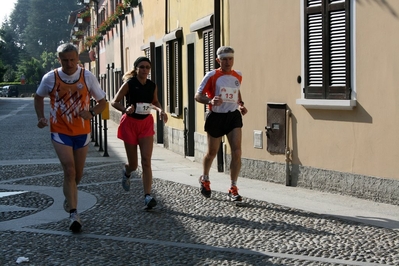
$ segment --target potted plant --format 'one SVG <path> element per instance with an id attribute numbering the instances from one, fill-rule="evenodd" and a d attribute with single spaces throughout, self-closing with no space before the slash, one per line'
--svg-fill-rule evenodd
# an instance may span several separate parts
<path id="1" fill-rule="evenodd" d="M 91 13 L 90 9 L 86 9 L 84 12 L 80 13 L 80 18 L 84 19 L 82 20 L 89 23 L 91 19 Z"/>
<path id="2" fill-rule="evenodd" d="M 125 0 L 123 1 L 125 6 L 136 7 L 138 6 L 139 2 L 139 0 Z"/>
<path id="3" fill-rule="evenodd" d="M 115 13 L 118 17 L 119 19 L 123 20 L 125 17 L 124 9 L 124 5 L 121 3 L 120 3 L 116 6 Z"/>
<path id="4" fill-rule="evenodd" d="M 85 39 L 84 45 L 87 47 L 91 47 L 93 42 L 94 38 L 93 36 L 87 36 Z"/>
<path id="5" fill-rule="evenodd" d="M 99 34 L 98 34 L 94 36 L 94 41 L 98 43 L 99 42 L 103 40 L 103 36 Z"/>
<path id="6" fill-rule="evenodd" d="M 119 17 L 117 13 L 112 14 L 109 18 L 109 23 L 111 27 L 112 27 L 118 24 L 119 22 Z"/>
<path id="7" fill-rule="evenodd" d="M 131 7 L 129 6 L 124 5 L 124 9 L 123 12 L 126 16 L 127 15 L 131 12 Z"/>
<path id="8" fill-rule="evenodd" d="M 95 34 L 97 35 L 93 35 L 92 38 L 91 47 L 94 48 L 103 40 L 103 36 L 100 34 Z"/>
<path id="9" fill-rule="evenodd" d="M 76 31 L 74 34 L 78 39 L 82 39 L 84 35 L 84 32 L 80 30 Z"/>
<path id="10" fill-rule="evenodd" d="M 106 19 L 105 21 L 103 21 L 97 29 L 97 32 L 99 32 L 103 35 L 105 35 L 107 30 L 107 23 L 108 23 Z"/>

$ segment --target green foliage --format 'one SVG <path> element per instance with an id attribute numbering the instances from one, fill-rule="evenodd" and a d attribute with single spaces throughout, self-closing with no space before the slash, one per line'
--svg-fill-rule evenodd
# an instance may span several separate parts
<path id="1" fill-rule="evenodd" d="M 14 41 L 19 44 L 22 49 L 24 46 L 22 39 L 28 23 L 27 19 L 30 13 L 30 6 L 31 0 L 17 0 L 15 7 L 13 11 L 10 16 L 9 24 L 10 26 L 13 30 L 14 37 Z"/>
<path id="2" fill-rule="evenodd" d="M 127 6 L 136 7 L 139 3 L 139 1 L 137 0 L 123 0 L 124 5 Z"/>
<path id="3" fill-rule="evenodd" d="M 83 19 L 84 18 L 89 18 L 91 17 L 91 13 L 90 8 L 87 8 L 84 12 L 80 13 L 80 17 Z"/>
<path id="4" fill-rule="evenodd" d="M 68 42 L 70 37 L 70 28 L 67 27 L 68 17 L 71 11 L 79 8 L 74 1 L 56 0 L 49 1 L 47 0 L 31 0 L 29 12 L 27 19 L 28 23 L 22 37 L 22 39 L 30 56 L 37 58 L 39 58 L 43 51 L 49 51 L 54 52 L 61 43 Z"/>
<path id="5" fill-rule="evenodd" d="M 41 80 L 42 76 L 46 73 L 45 72 L 39 60 L 35 59 L 36 58 L 31 58 L 31 60 L 25 60 L 21 62 L 22 63 L 18 65 L 18 69 L 17 74 L 19 78 L 23 75 L 25 76 L 26 84 L 38 84 Z"/>
<path id="6" fill-rule="evenodd" d="M 0 47 L 0 54 L 1 58 L 0 58 L 4 65 L 10 65 L 14 68 L 17 64 L 19 59 L 19 54 L 20 48 L 18 47 L 14 37 L 15 35 L 12 29 L 9 24 L 5 23 L 3 23 L 3 25 L 0 31 L 0 40 L 1 38 Z"/>
<path id="7" fill-rule="evenodd" d="M 121 3 L 117 5 L 115 10 L 115 14 L 118 16 L 123 15 L 121 14 L 125 14 L 124 13 L 125 6 Z"/>
<path id="8" fill-rule="evenodd" d="M 78 36 L 83 36 L 84 34 L 84 32 L 80 30 L 77 31 L 73 33 L 75 34 L 73 35 Z"/>
<path id="9" fill-rule="evenodd" d="M 12 82 L 16 81 L 17 75 L 17 73 L 16 73 L 11 65 L 7 65 L 6 67 L 5 65 L 5 73 L 3 75 L 2 80 L 5 82 Z"/>
<path id="10" fill-rule="evenodd" d="M 23 73 L 27 79 L 27 83 L 32 82 L 39 82 L 44 72 L 56 67 L 58 63 L 53 55 L 56 51 L 59 44 L 70 41 L 70 27 L 68 27 L 68 17 L 71 11 L 81 8 L 77 1 L 54 0 L 50 1 L 46 0 L 17 0 L 15 7 L 8 20 L 1 25 L 0 32 L 0 82 L 4 80 L 10 82 L 14 81 L 20 83 L 20 75 Z"/>
<path id="11" fill-rule="evenodd" d="M 41 55 L 41 65 L 45 72 L 47 72 L 59 66 L 59 63 L 57 57 L 57 53 L 55 52 L 48 52 L 44 51 Z"/>
<path id="12" fill-rule="evenodd" d="M 6 71 L 6 67 L 4 66 L 2 61 L 0 61 L 0 81 L 4 80 L 3 79 L 3 77 Z"/>
<path id="13" fill-rule="evenodd" d="M 0 87 L 2 87 L 8 85 L 19 85 L 22 83 L 19 81 L 17 82 L 2 82 L 0 83 Z"/>

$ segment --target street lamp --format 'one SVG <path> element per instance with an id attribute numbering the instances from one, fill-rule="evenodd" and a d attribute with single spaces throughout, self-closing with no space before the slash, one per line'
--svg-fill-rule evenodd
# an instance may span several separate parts
<path id="1" fill-rule="evenodd" d="M 81 24 L 82 24 L 83 20 L 84 19 L 79 17 L 78 19 L 78 23 Z"/>
<path id="2" fill-rule="evenodd" d="M 75 26 L 74 29 L 75 32 L 79 30 L 79 27 L 77 26 Z"/>

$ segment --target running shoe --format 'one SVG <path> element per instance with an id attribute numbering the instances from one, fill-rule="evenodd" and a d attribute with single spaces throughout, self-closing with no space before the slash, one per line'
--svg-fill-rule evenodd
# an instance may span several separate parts
<path id="1" fill-rule="evenodd" d="M 127 170 L 123 169 L 122 185 L 122 186 L 125 191 L 129 191 L 130 189 L 130 175 L 128 178 L 126 175 L 126 171 Z"/>
<path id="2" fill-rule="evenodd" d="M 82 226 L 80 218 L 77 212 L 72 212 L 74 213 L 71 213 L 69 218 L 70 220 L 70 224 L 69 229 L 74 233 L 79 233 L 81 230 Z"/>
<path id="3" fill-rule="evenodd" d="M 70 211 L 69 205 L 67 199 L 65 198 L 64 200 L 63 207 L 66 212 L 69 213 Z"/>
<path id="4" fill-rule="evenodd" d="M 144 202 L 146 207 L 151 208 L 155 207 L 157 204 L 156 200 L 152 197 L 150 195 L 146 195 L 145 198 Z"/>
<path id="5" fill-rule="evenodd" d="M 211 196 L 211 192 L 210 183 L 209 179 L 204 179 L 204 178 L 203 174 L 199 179 L 200 186 L 200 190 L 203 196 L 207 198 L 210 198 Z"/>
<path id="6" fill-rule="evenodd" d="M 231 201 L 242 201 L 242 197 L 238 194 L 238 190 L 237 186 L 233 186 L 229 189 L 228 194 L 228 195 Z"/>

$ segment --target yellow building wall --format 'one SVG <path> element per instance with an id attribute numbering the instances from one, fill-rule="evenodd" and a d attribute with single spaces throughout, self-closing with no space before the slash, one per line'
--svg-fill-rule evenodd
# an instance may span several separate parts
<path id="1" fill-rule="evenodd" d="M 145 30 L 143 37 L 143 43 L 148 43 L 152 41 L 161 40 L 165 34 L 165 2 L 167 1 L 161 0 L 147 0 L 142 2 L 143 10 L 145 15 L 143 18 L 142 23 Z"/>
<path id="2" fill-rule="evenodd" d="M 122 24 L 123 24 L 123 38 L 124 60 L 124 72 L 129 71 L 133 69 L 133 63 L 139 56 L 143 56 L 143 52 L 141 51 L 141 47 L 144 43 L 144 25 L 143 27 L 144 16 L 143 18 L 144 13 L 140 13 L 140 9 L 136 6 L 131 12 L 125 19 Z"/>
<path id="3" fill-rule="evenodd" d="M 182 86 L 183 108 L 188 105 L 187 86 L 187 43 L 185 39 L 187 35 L 192 33 L 189 26 L 197 20 L 213 13 L 213 0 L 192 1 L 168 0 L 166 26 L 167 33 L 171 32 L 179 28 L 182 28 L 183 35 L 182 40 Z M 203 78 L 203 53 L 202 40 L 199 40 L 200 34 L 197 34 L 197 40 L 195 53 L 196 55 L 195 62 L 196 60 L 196 78 L 197 84 Z M 165 34 L 165 20 L 164 20 L 151 24 L 152 31 L 146 35 L 146 39 L 155 38 L 162 38 Z M 176 118 L 171 116 L 166 126 L 181 130 L 184 130 L 183 115 Z M 155 29 L 163 29 L 163 35 L 155 34 L 154 35 Z M 150 3 L 159 4 L 158 1 L 153 0 L 147 2 Z M 164 48 L 164 62 L 166 62 L 166 51 Z M 166 88 L 166 74 L 164 82 Z M 166 69 L 166 64 L 163 68 Z M 145 18 L 147 22 L 147 17 L 145 17 Z"/>
<path id="4" fill-rule="evenodd" d="M 229 0 L 230 43 L 235 49 L 235 68 L 243 72 L 242 95 L 249 112 L 244 118 L 243 137 L 243 157 L 256 160 L 262 160 L 285 163 L 285 155 L 271 155 L 266 149 L 265 127 L 267 122 L 266 109 L 268 102 L 286 103 L 292 112 L 292 125 L 290 135 L 290 146 L 293 151 L 293 164 L 350 173 L 387 178 L 399 179 L 399 175 L 394 160 L 399 157 L 398 137 L 399 125 L 395 121 L 398 114 L 399 93 L 397 87 L 398 81 L 399 55 L 397 51 L 399 23 L 394 11 L 399 9 L 399 1 L 392 0 L 379 3 L 372 1 L 353 2 L 355 10 L 354 61 L 354 87 L 356 91 L 357 105 L 353 111 L 331 110 L 314 110 L 306 109 L 301 105 L 296 104 L 296 100 L 301 98 L 302 84 L 297 83 L 297 77 L 301 75 L 302 68 L 301 53 L 301 1 L 281 0 L 253 0 L 245 2 L 245 9 L 241 0 Z M 253 130 L 261 130 L 263 134 L 263 149 L 253 148 Z"/>

